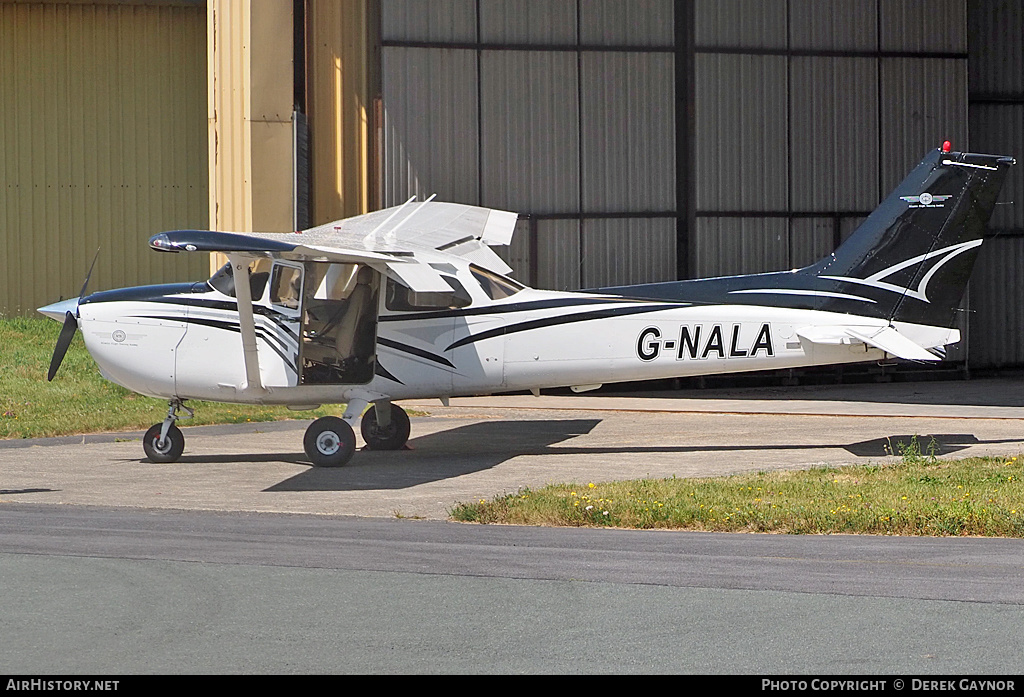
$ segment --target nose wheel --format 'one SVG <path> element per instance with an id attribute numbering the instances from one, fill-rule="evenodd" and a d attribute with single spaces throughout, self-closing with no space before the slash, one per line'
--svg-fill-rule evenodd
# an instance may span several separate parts
<path id="1" fill-rule="evenodd" d="M 173 399 L 168 402 L 168 415 L 163 422 L 152 426 L 143 437 L 143 447 L 146 457 L 154 463 L 169 463 L 178 460 L 184 449 L 185 439 L 179 428 L 175 425 L 175 421 L 180 418 L 191 418 L 194 414 L 193 410 L 184 405 L 184 400 Z M 183 411 L 188 415 L 184 417 L 178 414 L 179 410 Z"/>
<path id="2" fill-rule="evenodd" d="M 342 466 L 350 460 L 355 451 L 356 441 L 354 432 L 350 425 L 340 418 L 331 416 L 316 419 L 307 429 L 303 440 L 304 450 L 314 466 L 323 467 L 335 467 Z"/>
<path id="3" fill-rule="evenodd" d="M 164 424 L 154 424 L 146 433 L 143 439 L 143 449 L 148 459 L 156 463 L 168 463 L 176 461 L 183 453 L 185 441 L 183 434 L 178 427 L 172 425 L 168 430 L 165 437 L 161 440 L 161 431 Z"/>

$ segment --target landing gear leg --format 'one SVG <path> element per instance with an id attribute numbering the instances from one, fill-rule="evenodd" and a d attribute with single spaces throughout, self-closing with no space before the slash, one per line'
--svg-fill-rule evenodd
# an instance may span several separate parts
<path id="1" fill-rule="evenodd" d="M 388 401 L 377 401 L 371 409 L 364 414 L 360 427 L 362 435 L 370 450 L 397 450 L 402 448 L 406 443 L 410 435 L 411 427 L 408 414 L 401 408 Z"/>
<path id="2" fill-rule="evenodd" d="M 174 423 L 180 418 L 191 418 L 195 412 L 184 404 L 184 400 L 175 399 L 169 400 L 168 414 L 164 421 L 151 427 L 146 433 L 143 439 L 143 449 L 148 459 L 153 462 L 160 463 L 167 463 L 176 461 L 181 455 L 184 449 L 184 436 Z M 188 417 L 181 417 L 177 414 L 179 410 L 185 411 Z"/>

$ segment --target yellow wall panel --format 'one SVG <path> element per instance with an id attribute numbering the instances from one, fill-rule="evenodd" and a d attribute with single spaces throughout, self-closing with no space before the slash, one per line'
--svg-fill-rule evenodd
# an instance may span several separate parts
<path id="1" fill-rule="evenodd" d="M 206 113 L 206 9 L 203 5 L 50 3 L 38 4 L 0 2 L 0 142 L 0 190 L 3 204 L 0 219 L 0 315 L 32 314 L 36 307 L 77 294 L 96 249 L 101 250 L 89 290 L 200 278 L 207 272 L 205 259 L 153 253 L 145 243 L 150 235 L 169 228 L 208 227 Z"/>
<path id="2" fill-rule="evenodd" d="M 210 182 L 209 215 L 211 228 L 224 231 L 289 232 L 293 230 L 293 73 L 292 0 L 209 0 L 207 13 L 208 101 L 209 178 Z M 212 255 L 210 266 L 214 269 L 223 262 L 223 255 Z"/>
<path id="3" fill-rule="evenodd" d="M 342 4 L 329 0 L 309 0 L 307 4 L 307 69 L 308 103 L 312 175 L 312 223 L 316 225 L 368 212 L 371 204 L 371 183 L 370 124 L 372 117 L 372 46 L 375 34 L 369 0 L 351 0 Z"/>

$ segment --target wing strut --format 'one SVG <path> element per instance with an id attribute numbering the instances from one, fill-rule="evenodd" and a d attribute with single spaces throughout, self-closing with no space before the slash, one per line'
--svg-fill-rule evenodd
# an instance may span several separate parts
<path id="1" fill-rule="evenodd" d="M 249 266 L 249 258 L 241 255 L 229 254 L 228 258 L 233 268 L 235 290 L 238 309 L 246 379 L 245 390 L 262 390 L 260 372 L 250 285 L 248 276 Z"/>

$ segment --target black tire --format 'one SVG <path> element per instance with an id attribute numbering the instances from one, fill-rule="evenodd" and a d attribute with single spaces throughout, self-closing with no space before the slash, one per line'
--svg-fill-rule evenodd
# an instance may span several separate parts
<path id="1" fill-rule="evenodd" d="M 184 449 L 185 439 L 179 428 L 173 425 L 169 428 L 163 448 L 159 447 L 159 443 L 162 424 L 154 424 L 146 433 L 143 439 L 143 449 L 148 459 L 155 463 L 169 463 L 178 460 Z"/>
<path id="2" fill-rule="evenodd" d="M 360 427 L 361 433 L 370 450 L 397 450 L 402 448 L 408 440 L 411 430 L 410 420 L 408 415 L 402 408 L 392 404 L 390 422 L 387 427 L 381 427 L 378 422 L 377 415 L 377 409 L 379 405 L 375 405 L 363 415 Z"/>
<path id="3" fill-rule="evenodd" d="M 327 416 L 316 420 L 306 430 L 303 442 L 305 452 L 314 466 L 323 467 L 335 467 L 342 466 L 350 460 L 355 451 L 356 441 L 353 429 L 343 420 L 337 417 Z"/>

